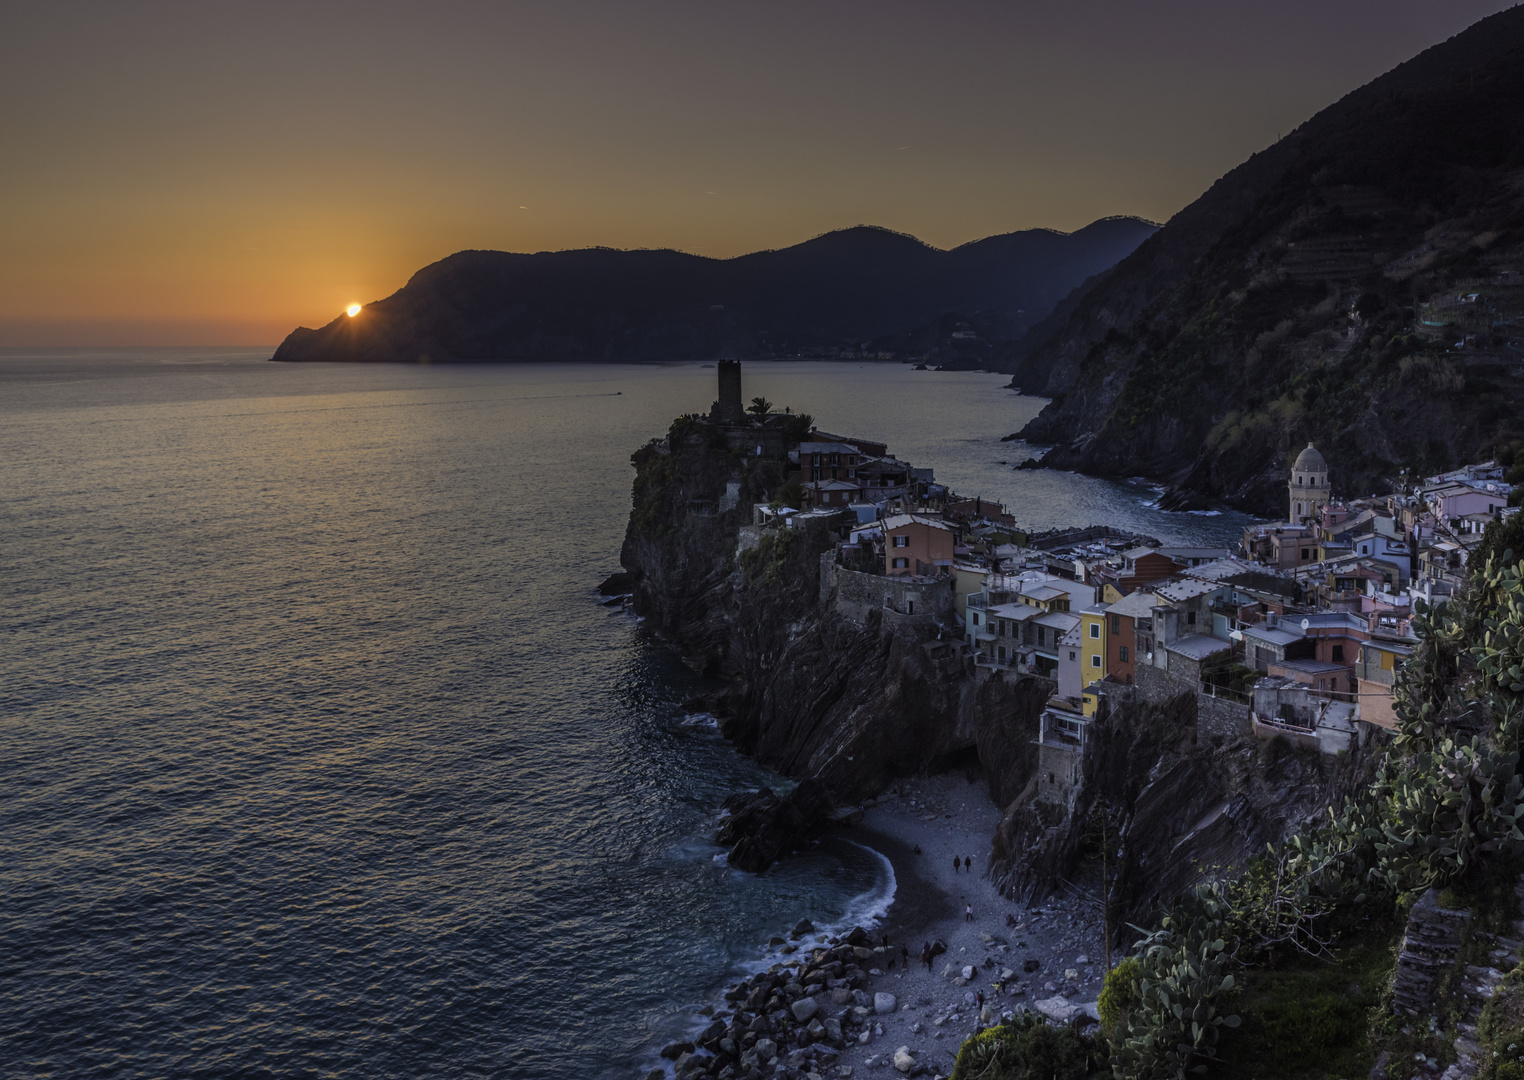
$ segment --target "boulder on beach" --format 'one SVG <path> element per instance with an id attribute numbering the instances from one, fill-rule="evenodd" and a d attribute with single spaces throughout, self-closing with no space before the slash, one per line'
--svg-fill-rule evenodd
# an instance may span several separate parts
<path id="1" fill-rule="evenodd" d="M 791 1010 L 795 1019 L 802 1024 L 808 1021 L 818 1012 L 819 1006 L 813 997 L 802 997 L 792 1004 Z"/>
<path id="2" fill-rule="evenodd" d="M 695 1043 L 690 1041 L 680 1041 L 668 1045 L 661 1050 L 660 1055 L 663 1059 L 676 1060 L 684 1053 L 692 1052 L 695 1048 Z"/>
<path id="3" fill-rule="evenodd" d="M 902 1074 L 910 1074 L 916 1067 L 916 1061 L 906 1045 L 896 1050 L 893 1056 L 893 1068 Z"/>
<path id="4" fill-rule="evenodd" d="M 897 1000 L 894 994 L 879 992 L 874 994 L 874 1013 L 881 1015 L 890 1014 L 894 1012 L 897 1005 Z"/>
<path id="5" fill-rule="evenodd" d="M 753 1048 L 756 1052 L 758 1061 L 764 1063 L 777 1056 L 778 1050 L 777 1044 L 769 1038 L 760 1038 Z"/>
<path id="6" fill-rule="evenodd" d="M 1079 1006 L 1071 1002 L 1062 995 L 1056 995 L 1052 997 L 1034 1001 L 1033 1006 L 1035 1010 L 1049 1019 L 1059 1023 L 1067 1023 L 1083 1011 Z"/>

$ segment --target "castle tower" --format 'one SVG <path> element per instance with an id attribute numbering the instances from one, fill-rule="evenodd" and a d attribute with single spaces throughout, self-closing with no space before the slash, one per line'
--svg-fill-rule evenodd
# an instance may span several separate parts
<path id="1" fill-rule="evenodd" d="M 1289 502 L 1289 521 L 1293 523 L 1307 523 L 1316 519 L 1322 506 L 1330 501 L 1328 465 L 1310 441 L 1308 445 L 1299 455 L 1294 462 L 1288 482 Z"/>
<path id="2" fill-rule="evenodd" d="M 732 424 L 742 424 L 746 418 L 742 402 L 741 363 L 736 360 L 718 360 L 717 367 L 719 396 L 711 412 L 711 418 L 715 423 Z"/>

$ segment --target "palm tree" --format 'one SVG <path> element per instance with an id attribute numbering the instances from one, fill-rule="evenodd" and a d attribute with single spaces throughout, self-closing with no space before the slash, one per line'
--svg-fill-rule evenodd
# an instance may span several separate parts
<path id="1" fill-rule="evenodd" d="M 764 418 L 772 412 L 774 405 L 761 396 L 752 398 L 752 403 L 746 410 L 759 418 Z"/>

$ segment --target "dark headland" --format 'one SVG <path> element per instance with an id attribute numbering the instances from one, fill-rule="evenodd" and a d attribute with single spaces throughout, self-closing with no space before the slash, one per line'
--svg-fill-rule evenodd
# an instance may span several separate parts
<path id="1" fill-rule="evenodd" d="M 461 251 L 421 270 L 398 292 L 318 329 L 297 328 L 277 349 L 274 360 L 414 362 L 491 361 L 630 361 L 888 354 L 984 368 L 1073 290 L 1135 249 L 1157 226 L 1134 217 L 1105 218 L 1070 234 L 1044 229 L 1010 232 L 942 251 L 905 234 L 864 226 L 832 232 L 794 246 L 721 260 L 669 250 L 590 249 L 526 254 L 490 251 Z"/>

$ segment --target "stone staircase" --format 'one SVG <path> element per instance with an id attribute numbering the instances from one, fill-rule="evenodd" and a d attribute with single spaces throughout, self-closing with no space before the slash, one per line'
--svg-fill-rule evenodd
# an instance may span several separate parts
<path id="1" fill-rule="evenodd" d="M 1467 964 L 1459 971 L 1458 992 L 1465 998 L 1454 1046 L 1458 1060 L 1439 1073 L 1437 1066 L 1430 1072 L 1418 1066 L 1418 1075 L 1437 1075 L 1442 1080 L 1467 1080 L 1477 1075 L 1481 1065 L 1481 1049 L 1477 1041 L 1477 1026 L 1483 1009 L 1505 977 L 1519 962 L 1520 950 L 1524 943 L 1524 919 L 1511 924 L 1517 938 L 1493 934 L 1472 927 L 1472 911 L 1446 909 L 1439 903 L 1440 891 L 1432 888 L 1412 907 L 1396 963 L 1393 991 L 1394 1007 L 1410 1017 L 1424 1017 L 1434 1012 L 1441 985 L 1460 963 L 1460 950 L 1468 939 L 1490 945 L 1483 963 Z M 1388 1070 L 1388 1055 L 1384 1053 L 1371 1074 L 1371 1080 L 1387 1080 L 1392 1074 Z M 1524 909 L 1524 876 L 1515 885 L 1515 893 Z"/>

